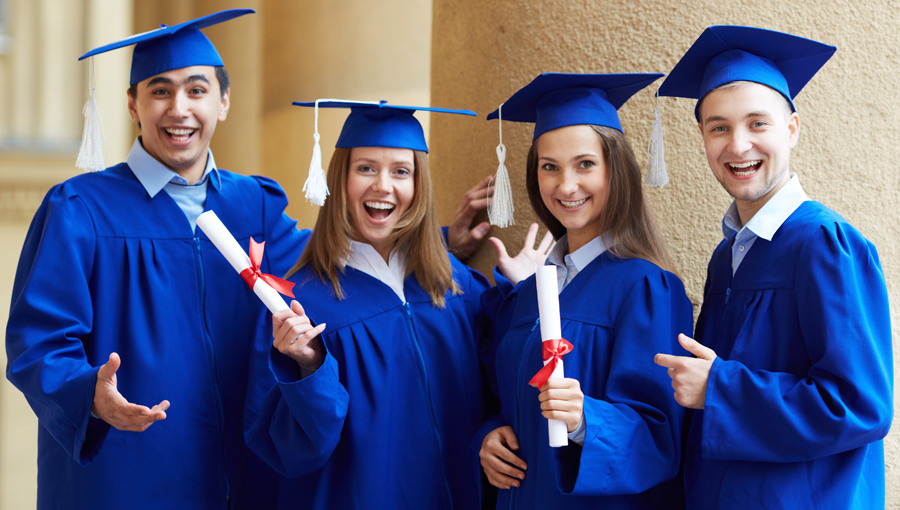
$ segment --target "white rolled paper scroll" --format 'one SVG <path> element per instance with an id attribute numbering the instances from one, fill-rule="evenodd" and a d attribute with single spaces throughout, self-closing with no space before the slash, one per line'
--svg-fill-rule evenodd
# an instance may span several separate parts
<path id="1" fill-rule="evenodd" d="M 561 326 L 560 321 L 557 273 L 556 266 L 552 265 L 537 266 L 536 275 L 536 282 L 542 342 L 561 338 Z M 548 420 L 549 434 L 549 443 L 551 447 L 560 447 L 568 445 L 568 433 L 566 423 L 560 420 Z M 564 378 L 564 372 L 562 358 L 549 378 Z M 545 365 L 551 360 L 546 360 Z"/>
<path id="2" fill-rule="evenodd" d="M 239 244 L 217 216 L 214 211 L 206 211 L 197 218 L 197 224 L 209 238 L 226 259 L 239 274 L 245 270 L 251 267 L 251 261 L 247 253 L 243 251 Z M 289 308 L 280 294 L 259 277 L 254 284 L 253 291 L 272 313 L 284 310 Z"/>

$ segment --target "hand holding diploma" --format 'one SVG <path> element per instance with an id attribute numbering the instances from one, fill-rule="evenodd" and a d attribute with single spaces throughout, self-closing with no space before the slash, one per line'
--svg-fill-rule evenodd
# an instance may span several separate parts
<path id="1" fill-rule="evenodd" d="M 325 323 L 313 327 L 299 302 L 292 300 L 290 310 L 283 310 L 273 313 L 273 345 L 279 352 L 290 357 L 300 365 L 310 370 L 316 370 L 324 363 L 324 351 L 320 343 L 314 340 L 326 327 Z"/>
<path id="2" fill-rule="evenodd" d="M 546 389 L 546 383 L 552 379 L 562 379 L 564 375 L 562 356 L 573 349 L 573 345 L 561 337 L 561 324 L 559 310 L 557 275 L 555 266 L 539 266 L 536 271 L 536 281 L 544 366 L 528 383 L 540 389 Z M 550 447 L 566 446 L 568 442 L 568 432 L 566 422 L 555 419 L 548 419 Z M 542 414 L 547 416 L 548 410 L 544 409 L 544 403 L 542 399 Z M 550 409 L 550 414 L 556 413 L 556 409 Z M 555 407 L 555 404 L 548 404 L 548 407 Z M 577 427 L 581 420 L 574 424 Z"/>
<path id="3" fill-rule="evenodd" d="M 583 418 L 583 405 L 584 395 L 580 388 L 580 384 L 578 380 L 570 378 L 549 378 L 541 389 L 539 397 L 541 404 L 542 415 L 549 420 L 565 422 L 567 434 L 573 432 L 577 429 Z"/>

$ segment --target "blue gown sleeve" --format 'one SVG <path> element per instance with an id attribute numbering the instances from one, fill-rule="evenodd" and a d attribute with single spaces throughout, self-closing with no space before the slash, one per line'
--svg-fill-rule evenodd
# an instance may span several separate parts
<path id="1" fill-rule="evenodd" d="M 273 348 L 269 337 L 265 356 L 269 361 L 264 373 L 257 364 L 251 367 L 251 389 L 245 414 L 245 440 L 249 447 L 270 466 L 283 476 L 295 478 L 321 469 L 338 445 L 349 405 L 349 395 L 338 379 L 337 361 L 327 350 L 324 364 L 310 376 L 301 379 L 299 365 L 289 357 Z M 251 399 L 259 399 L 261 386 L 270 388 L 257 406 Z M 267 322 L 271 323 L 271 314 Z"/>
<path id="2" fill-rule="evenodd" d="M 615 343 L 610 360 L 605 394 L 596 398 L 585 396 L 583 405 L 586 428 L 583 446 L 572 443 L 566 447 L 555 449 L 557 485 L 562 493 L 575 495 L 615 495 L 640 493 L 676 476 L 679 468 L 684 409 L 671 398 L 671 382 L 666 371 L 653 363 L 655 353 L 677 351 L 679 333 L 690 334 L 692 330 L 692 308 L 681 281 L 672 273 L 660 272 L 645 276 L 631 290 L 616 318 L 614 332 Z"/>
<path id="3" fill-rule="evenodd" d="M 66 194 L 65 185 L 59 185 L 48 193 L 31 223 L 20 258 L 13 288 L 9 321 L 7 326 L 6 347 L 8 359 L 7 377 L 25 396 L 41 424 L 64 449 L 73 460 L 82 466 L 88 465 L 99 452 L 110 426 L 103 421 L 90 416 L 99 367 L 90 366 L 82 341 L 92 332 L 93 316 L 92 301 L 89 288 L 95 248 L 95 233 L 89 212 L 79 197 Z"/>
<path id="4" fill-rule="evenodd" d="M 798 260 L 794 284 L 801 330 L 810 365 L 808 373 L 798 374 L 753 370 L 739 362 L 716 359 L 710 373 L 703 416 L 702 449 L 704 458 L 770 462 L 803 462 L 857 448 L 886 437 L 892 420 L 892 355 L 890 314 L 884 277 L 875 248 L 857 231 L 849 225 L 833 224 L 820 228 L 805 241 Z M 758 342 L 773 342 L 772 338 L 759 338 Z"/>

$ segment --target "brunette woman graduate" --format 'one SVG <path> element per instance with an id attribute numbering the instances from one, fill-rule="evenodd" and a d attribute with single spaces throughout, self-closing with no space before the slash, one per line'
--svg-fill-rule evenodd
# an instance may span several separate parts
<path id="1" fill-rule="evenodd" d="M 557 241 L 545 263 L 557 266 L 562 336 L 575 347 L 564 356 L 565 378 L 550 379 L 538 391 L 527 384 L 543 365 L 535 280 L 523 266 L 506 257 L 501 241 L 493 239 L 498 251 L 497 287 L 483 294 L 485 312 L 494 320 L 497 339 L 490 356 L 503 411 L 483 425 L 475 440 L 480 446 L 480 462 L 490 483 L 499 488 L 498 509 L 590 508 L 623 509 L 683 507 L 683 494 L 678 479 L 683 411 L 672 399 L 669 377 L 652 362 L 655 353 L 678 345 L 678 334 L 692 331 L 692 309 L 642 192 L 639 167 L 624 135 L 616 110 L 630 97 L 662 75 L 656 74 L 593 75 L 544 73 L 501 106 L 502 120 L 535 122 L 534 141 L 527 158 L 526 181 L 531 205 Z M 549 447 L 547 418 L 565 421 L 570 438 L 567 447 Z"/>

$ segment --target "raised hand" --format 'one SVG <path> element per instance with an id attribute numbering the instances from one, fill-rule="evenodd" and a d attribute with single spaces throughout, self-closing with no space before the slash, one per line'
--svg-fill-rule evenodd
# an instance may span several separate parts
<path id="1" fill-rule="evenodd" d="M 507 489 L 520 486 L 520 480 L 524 480 L 527 464 L 512 451 L 520 449 L 514 432 L 510 426 L 502 426 L 488 433 L 483 440 L 479 455 L 481 464 L 490 483 L 498 488 Z"/>
<path id="2" fill-rule="evenodd" d="M 491 236 L 489 240 L 494 246 L 498 260 L 498 268 L 503 276 L 510 280 L 514 285 L 535 273 L 537 266 L 543 265 L 554 244 L 551 233 L 547 232 L 538 247 L 534 248 L 538 227 L 538 223 L 532 223 L 528 230 L 522 250 L 514 257 L 509 256 L 504 244 L 500 239 Z"/>
<path id="3" fill-rule="evenodd" d="M 668 374 L 672 380 L 672 386 L 675 391 L 674 396 L 676 402 L 686 408 L 703 409 L 709 375 L 713 362 L 717 356 L 715 352 L 684 334 L 680 334 L 678 339 L 683 348 L 696 357 L 668 355 L 659 353 L 654 358 L 655 363 L 668 369 Z"/>
<path id="4" fill-rule="evenodd" d="M 463 259 L 467 258 L 472 255 L 490 228 L 489 222 L 483 222 L 472 228 L 471 223 L 478 212 L 487 208 L 489 198 L 493 193 L 493 187 L 489 186 L 493 177 L 489 176 L 478 183 L 464 195 L 457 210 L 454 215 L 448 228 L 448 246 L 451 252 Z"/>
<path id="5" fill-rule="evenodd" d="M 110 354 L 108 362 L 101 366 L 97 374 L 97 379 L 91 411 L 94 415 L 118 430 L 142 432 L 155 422 L 166 419 L 166 411 L 170 405 L 169 401 L 165 400 L 151 408 L 144 406 L 130 403 L 118 392 L 116 373 L 121 363 L 119 355 L 114 352 Z"/>
<path id="6" fill-rule="evenodd" d="M 290 310 L 283 310 L 273 314 L 273 346 L 280 352 L 292 358 L 300 365 L 311 370 L 317 370 L 324 361 L 324 349 L 320 342 L 314 340 L 326 327 L 325 323 L 313 327 L 299 302 L 292 300 Z"/>
<path id="7" fill-rule="evenodd" d="M 583 405 L 584 395 L 580 388 L 579 380 L 568 378 L 551 378 L 544 384 L 539 395 L 541 406 L 542 414 L 546 419 L 565 421 L 567 428 L 567 432 L 571 433 L 577 429 L 583 419 Z"/>

